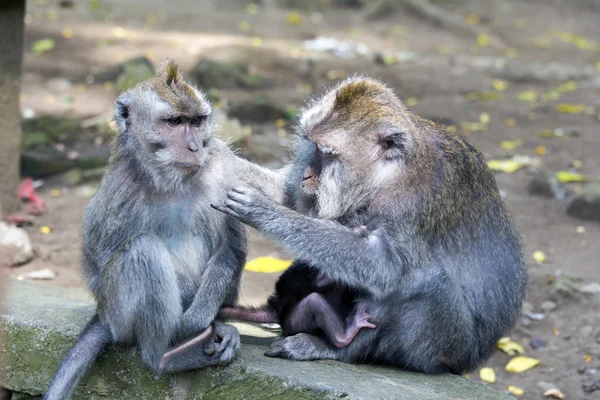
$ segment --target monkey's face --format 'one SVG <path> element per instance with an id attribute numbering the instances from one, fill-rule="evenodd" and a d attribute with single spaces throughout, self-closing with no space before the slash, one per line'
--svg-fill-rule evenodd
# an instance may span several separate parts
<path id="1" fill-rule="evenodd" d="M 126 138 L 125 142 L 143 168 L 147 170 L 158 184 L 159 180 L 170 189 L 177 189 L 182 184 L 200 173 L 207 160 L 210 149 L 212 134 L 210 116 L 211 110 L 210 105 L 204 98 L 201 93 L 186 85 L 187 91 L 183 95 L 178 85 L 185 85 L 184 82 L 173 82 L 164 89 L 157 85 L 137 87 L 119 97 L 117 101 L 117 120 L 122 129 L 122 133 Z"/>
<path id="2" fill-rule="evenodd" d="M 376 190 L 394 182 L 398 179 L 402 171 L 405 149 L 410 140 L 407 133 L 407 125 L 401 116 L 406 112 L 401 103 L 390 90 L 375 81 L 365 80 L 352 80 L 341 85 L 321 98 L 303 113 L 299 128 L 303 153 L 312 153 L 310 157 L 305 157 L 305 167 L 301 185 L 303 194 L 314 199 L 317 215 L 323 218 L 336 218 L 363 206 Z"/>

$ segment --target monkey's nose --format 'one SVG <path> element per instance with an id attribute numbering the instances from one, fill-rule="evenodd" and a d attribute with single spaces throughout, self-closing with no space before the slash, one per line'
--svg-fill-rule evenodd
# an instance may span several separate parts
<path id="1" fill-rule="evenodd" d="M 199 149 L 199 147 L 197 143 L 193 141 L 189 142 L 188 141 L 187 149 L 193 152 L 197 152 Z"/>

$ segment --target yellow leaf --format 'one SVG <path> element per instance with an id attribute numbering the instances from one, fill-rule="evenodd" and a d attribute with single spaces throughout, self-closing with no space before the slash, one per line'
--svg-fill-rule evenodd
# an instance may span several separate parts
<path id="1" fill-rule="evenodd" d="M 537 250 L 532 255 L 533 260 L 538 264 L 540 264 L 544 263 L 547 259 L 547 258 L 543 251 Z"/>
<path id="2" fill-rule="evenodd" d="M 542 95 L 542 101 L 546 101 L 545 102 L 556 100 L 560 98 L 560 92 L 556 90 L 552 90 L 548 92 L 547 92 Z"/>
<path id="3" fill-rule="evenodd" d="M 41 226 L 40 229 L 40 233 L 47 235 L 51 233 L 51 228 L 48 226 Z"/>
<path id="4" fill-rule="evenodd" d="M 35 55 L 39 56 L 55 48 L 55 42 L 54 40 L 50 38 L 45 38 L 47 39 L 40 39 L 32 43 L 32 51 Z"/>
<path id="5" fill-rule="evenodd" d="M 581 168 L 582 166 L 582 162 L 583 161 L 575 159 L 577 160 L 573 160 L 572 165 L 575 168 Z"/>
<path id="6" fill-rule="evenodd" d="M 536 90 L 532 89 L 528 89 L 530 90 L 520 92 L 517 96 L 517 97 L 520 101 L 527 102 L 535 102 L 537 99 L 537 94 Z"/>
<path id="7" fill-rule="evenodd" d="M 552 329 L 552 334 L 553 332 L 554 336 L 559 336 L 560 332 L 559 332 L 558 328 L 554 327 Z"/>
<path id="8" fill-rule="evenodd" d="M 254 15 L 258 13 L 259 11 L 259 6 L 255 3 L 248 3 L 245 8 L 246 13 L 247 13 L 250 15 Z"/>
<path id="9" fill-rule="evenodd" d="M 539 360 L 527 357 L 521 356 L 517 356 L 510 360 L 505 367 L 506 372 L 520 373 L 530 369 L 540 364 Z"/>
<path id="10" fill-rule="evenodd" d="M 557 179 L 561 182 L 565 183 L 574 182 L 585 182 L 589 181 L 589 178 L 581 174 L 568 171 L 558 171 L 556 174 Z"/>
<path id="11" fill-rule="evenodd" d="M 72 29 L 70 28 L 64 28 L 62 31 L 62 36 L 67 39 L 69 39 L 73 38 L 74 34 Z"/>
<path id="12" fill-rule="evenodd" d="M 487 163 L 488 167 L 493 171 L 503 172 L 508 173 L 512 173 L 522 168 L 524 165 L 514 160 L 510 159 L 508 160 L 488 160 Z"/>
<path id="13" fill-rule="evenodd" d="M 245 270 L 254 272 L 269 273 L 280 272 L 285 270 L 291 265 L 292 261 L 290 260 L 283 260 L 272 257 L 267 256 L 265 257 L 260 257 L 246 263 Z"/>
<path id="14" fill-rule="evenodd" d="M 251 42 L 252 46 L 256 47 L 260 47 L 261 46 L 263 41 L 261 37 L 255 36 L 253 38 L 252 36 Z"/>
<path id="15" fill-rule="evenodd" d="M 578 85 L 576 81 L 569 81 L 567 82 L 562 84 L 557 87 L 556 90 L 557 91 L 562 93 L 575 91 L 578 87 Z"/>
<path id="16" fill-rule="evenodd" d="M 303 21 L 302 22 L 302 17 L 298 11 L 291 11 L 287 13 L 286 18 L 286 23 L 293 26 L 297 26 L 302 25 Z"/>
<path id="17" fill-rule="evenodd" d="M 275 126 L 278 128 L 282 128 L 286 125 L 286 121 L 284 119 L 280 118 L 276 120 L 275 121 Z"/>
<path id="18" fill-rule="evenodd" d="M 541 145 L 539 146 L 537 146 L 535 150 L 536 154 L 540 155 L 541 156 L 546 154 L 547 152 L 547 150 L 545 146 Z"/>
<path id="19" fill-rule="evenodd" d="M 243 20 L 238 23 L 238 29 L 243 32 L 247 32 L 250 30 L 251 26 L 249 22 L 245 20 Z"/>
<path id="20" fill-rule="evenodd" d="M 514 127 L 516 124 L 516 120 L 513 118 L 507 118 L 505 121 L 505 125 L 508 127 Z"/>
<path id="21" fill-rule="evenodd" d="M 556 111 L 560 113 L 577 114 L 579 114 L 583 113 L 587 110 L 587 106 L 583 104 L 569 104 L 563 103 L 556 106 Z"/>
<path id="22" fill-rule="evenodd" d="M 586 230 L 585 226 L 577 226 L 576 228 L 576 232 L 582 234 L 580 233 L 585 233 L 586 231 Z"/>
<path id="23" fill-rule="evenodd" d="M 488 367 L 487 367 L 480 369 L 480 376 L 481 380 L 482 380 L 489 383 L 495 383 L 496 379 L 496 377 L 495 373 L 493 369 Z"/>
<path id="24" fill-rule="evenodd" d="M 502 149 L 509 150 L 513 150 L 519 147 L 524 144 L 523 140 L 521 139 L 515 139 L 517 140 L 509 141 L 501 141 L 500 145 Z"/>
<path id="25" fill-rule="evenodd" d="M 518 342 L 512 341 L 510 337 L 503 337 L 498 341 L 497 345 L 498 349 L 502 350 L 504 352 L 509 355 L 523 354 L 526 352 L 523 348 Z"/>
<path id="26" fill-rule="evenodd" d="M 517 49 L 513 48 L 507 48 L 505 52 L 505 56 L 508 58 L 514 59 L 518 57 L 518 53 Z"/>
<path id="27" fill-rule="evenodd" d="M 477 44 L 482 47 L 485 47 L 489 45 L 490 43 L 490 39 L 488 35 L 484 34 L 479 34 L 477 37 Z"/>
<path id="28" fill-rule="evenodd" d="M 474 13 L 470 13 L 466 15 L 464 19 L 466 24 L 473 25 L 477 25 L 481 23 L 481 18 L 478 14 Z"/>
<path id="29" fill-rule="evenodd" d="M 492 85 L 495 90 L 499 92 L 502 92 L 506 90 L 508 85 L 506 81 L 498 79 L 494 79 L 492 82 Z"/>
<path id="30" fill-rule="evenodd" d="M 591 355 L 588 354 L 584 356 L 584 360 L 586 363 L 590 363 L 592 358 Z"/>
<path id="31" fill-rule="evenodd" d="M 417 97 L 410 97 L 406 99 L 406 105 L 410 107 L 414 106 L 418 104 L 419 100 Z"/>
<path id="32" fill-rule="evenodd" d="M 509 386 L 508 389 L 509 392 L 514 395 L 519 396 L 523 395 L 525 392 L 525 390 L 515 386 Z"/>
<path id="33" fill-rule="evenodd" d="M 488 113 L 484 112 L 485 113 L 481 113 L 479 119 L 480 123 L 485 124 L 489 124 L 490 120 L 490 116 Z"/>
<path id="34" fill-rule="evenodd" d="M 58 197 L 62 196 L 62 194 L 61 190 L 57 189 L 52 189 L 49 194 L 50 194 L 51 197 Z"/>

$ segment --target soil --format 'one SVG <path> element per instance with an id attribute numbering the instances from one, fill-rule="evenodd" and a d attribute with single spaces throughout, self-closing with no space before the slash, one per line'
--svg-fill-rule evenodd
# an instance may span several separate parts
<path id="1" fill-rule="evenodd" d="M 502 60 L 524 66 L 538 72 L 557 62 L 557 69 L 592 70 L 600 58 L 599 51 L 579 49 L 563 32 L 573 33 L 589 40 L 600 39 L 600 6 L 592 0 L 568 1 L 517 0 L 493 1 L 457 0 L 433 2 L 462 17 L 475 18 L 503 43 L 499 46 L 479 46 L 474 36 L 443 28 L 401 8 L 381 19 L 365 20 L 359 9 L 324 5 L 317 14 L 301 11 L 302 25 L 286 24 L 287 9 L 278 9 L 265 0 L 256 16 L 246 13 L 243 1 L 171 1 L 168 8 L 160 0 L 74 2 L 71 8 L 61 8 L 55 0 L 28 1 L 27 40 L 23 80 L 22 109 L 85 119 L 110 112 L 116 92 L 102 81 L 92 81 L 90 76 L 130 58 L 145 54 L 156 65 L 163 57 L 173 58 L 186 73 L 202 58 L 244 62 L 252 71 L 275 80 L 275 87 L 262 90 L 279 104 L 302 106 L 309 96 L 298 85 L 309 84 L 316 90 L 336 82 L 326 77 L 341 69 L 346 74 L 360 73 L 378 77 L 393 87 L 417 114 L 458 126 L 463 122 L 478 122 L 483 112 L 490 116 L 487 131 L 466 133 L 470 141 L 489 158 L 505 158 L 515 153 L 539 158 L 543 164 L 536 169 L 551 173 L 578 165 L 578 172 L 600 182 L 599 92 L 597 79 L 577 81 L 577 90 L 562 93 L 559 99 L 533 105 L 517 99 L 519 93 L 531 89 L 544 94 L 564 82 L 512 78 L 495 101 L 469 101 L 468 93 L 494 91 L 492 67 Z M 524 399 L 543 399 L 543 380 L 560 389 L 568 400 L 600 398 L 600 389 L 590 394 L 582 388 L 600 379 L 600 340 L 600 294 L 588 295 L 555 291 L 552 281 L 568 275 L 589 282 L 599 282 L 600 224 L 567 217 L 565 201 L 530 196 L 525 190 L 534 170 L 527 167 L 512 174 L 497 173 L 497 183 L 524 239 L 527 256 L 540 249 L 547 255 L 547 261 L 539 265 L 529 258 L 530 284 L 526 306 L 539 313 L 542 302 L 550 300 L 557 304 L 540 322 L 524 316 L 510 336 L 524 346 L 527 356 L 542 360 L 539 366 L 519 374 L 505 372 L 504 367 L 511 357 L 498 350 L 486 365 L 496 370 L 497 380 L 492 386 L 504 391 L 511 385 L 525 389 Z M 7 271 L 11 278 L 32 270 L 50 268 L 59 274 L 50 284 L 71 287 L 83 286 L 78 263 L 80 217 L 96 181 L 66 189 L 54 179 L 46 179 L 40 193 L 47 200 L 49 213 L 38 217 L 28 230 L 37 255 L 30 264 Z M 358 54 L 344 60 L 326 52 L 311 53 L 312 63 L 306 62 L 302 41 L 322 36 L 364 43 L 375 53 L 397 55 L 402 61 L 389 65 Z M 270 164 L 281 164 L 287 155 L 285 135 L 270 121 L 255 126 L 251 140 L 269 144 Z M 273 287 L 277 274 L 246 273 L 241 298 L 242 303 L 257 305 L 262 303 Z M 253 231 L 249 258 L 266 255 L 288 258 L 277 246 Z M 29 50 L 36 39 L 54 37 L 57 47 L 38 57 Z M 593 113 L 570 114 L 558 113 L 555 108 L 560 103 L 584 104 L 595 109 Z M 539 130 L 556 128 L 575 129 L 577 136 L 549 139 L 539 137 Z M 223 89 L 220 94 L 228 101 L 241 101 L 257 94 L 243 89 Z M 522 139 L 524 143 L 513 151 L 502 150 L 500 141 Z M 542 339 L 547 345 L 534 350 L 529 343 L 531 339 Z M 248 32 L 239 31 L 240 20 L 251 24 Z M 53 228 L 49 235 L 40 234 L 41 225 Z M 536 155 L 536 147 L 545 145 L 546 155 Z M 63 38 L 63 29 L 72 29 L 73 38 Z M 52 189 L 62 189 L 60 197 L 51 197 Z M 515 59 L 506 58 L 508 47 L 513 54 Z M 514 127 L 506 125 L 509 118 L 515 119 Z M 581 185 L 569 184 L 575 192 Z M 479 379 L 477 370 L 469 377 Z M 285 126 L 287 136 L 293 131 Z"/>

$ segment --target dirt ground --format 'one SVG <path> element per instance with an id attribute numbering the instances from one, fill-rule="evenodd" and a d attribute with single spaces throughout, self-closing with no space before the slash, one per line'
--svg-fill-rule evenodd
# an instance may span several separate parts
<path id="1" fill-rule="evenodd" d="M 464 132 L 487 157 L 499 159 L 516 154 L 539 158 L 542 164 L 538 169 L 552 173 L 573 167 L 596 182 L 600 181 L 600 137 L 598 133 L 600 113 L 599 50 L 586 50 L 591 40 L 600 40 L 600 3 L 593 0 L 568 1 L 518 0 L 453 0 L 433 2 L 490 33 L 479 37 L 453 29 L 446 29 L 401 8 L 382 18 L 366 21 L 360 9 L 324 6 L 317 12 L 300 12 L 301 25 L 286 23 L 287 9 L 276 8 L 267 0 L 258 5 L 259 12 L 250 16 L 245 1 L 184 1 L 136 0 L 76 1 L 67 9 L 54 0 L 33 0 L 28 2 L 27 26 L 27 52 L 24 66 L 22 107 L 38 114 L 57 113 L 83 119 L 110 112 L 116 92 L 102 82 L 91 82 L 90 74 L 142 54 L 156 63 L 166 56 L 177 61 L 185 73 L 200 59 L 206 57 L 224 61 L 238 60 L 248 65 L 252 71 L 275 79 L 275 87 L 263 91 L 281 104 L 302 106 L 308 97 L 306 84 L 316 90 L 334 83 L 337 75 L 359 73 L 378 77 L 393 87 L 417 114 L 459 127 L 465 122 L 489 121 L 486 131 Z M 505 372 L 504 367 L 511 357 L 498 350 L 486 365 L 494 369 L 498 379 L 492 386 L 505 392 L 510 384 L 526 390 L 521 399 L 541 399 L 548 385 L 560 389 L 568 400 L 600 398 L 600 389 L 589 394 L 583 387 L 600 380 L 600 294 L 590 295 L 553 291 L 552 277 L 571 276 L 587 282 L 600 282 L 600 224 L 567 217 L 563 201 L 532 196 L 525 190 L 533 172 L 526 168 L 510 174 L 497 173 L 497 183 L 523 237 L 529 262 L 530 283 L 526 307 L 546 317 L 538 322 L 524 315 L 510 337 L 524 346 L 527 356 L 542 360 L 539 366 L 519 374 Z M 34 226 L 28 228 L 37 256 L 30 264 L 7 271 L 12 278 L 29 271 L 47 267 L 59 273 L 49 284 L 71 287 L 83 286 L 78 266 L 80 218 L 95 182 L 68 189 L 47 178 L 40 192 L 48 203 L 49 213 L 36 218 Z M 396 57 L 400 62 L 379 63 L 359 53 L 345 60 L 328 52 L 309 52 L 302 47 L 303 41 L 321 36 L 364 43 L 373 53 Z M 241 299 L 245 304 L 260 304 L 270 292 L 277 274 L 246 273 Z M 537 72 L 549 69 L 577 71 L 562 80 L 493 75 L 504 63 L 525 66 Z M 255 138 L 276 149 L 273 163 L 282 162 L 286 153 L 271 120 L 253 130 Z M 532 104 L 523 100 L 522 92 L 533 89 L 542 95 L 570 79 L 575 79 L 575 90 L 560 92 L 560 98 Z M 288 257 L 272 243 L 252 231 L 250 258 L 265 255 Z M 57 47 L 40 57 L 29 50 L 36 39 L 54 37 Z M 582 104 L 595 110 L 578 114 L 558 113 L 555 107 L 561 103 Z M 577 135 L 560 138 L 540 138 L 539 131 L 558 128 L 577 131 Z M 221 90 L 224 98 L 233 101 L 250 97 L 256 93 L 238 89 Z M 473 92 L 497 92 L 493 101 L 473 101 Z M 523 145 L 513 150 L 504 150 L 500 141 L 522 139 Z M 539 249 L 547 255 L 547 261 L 538 265 L 529 256 Z M 545 347 L 534 349 L 530 344 L 531 339 L 544 340 Z M 591 70 L 592 78 L 583 80 L 577 73 Z M 41 234 L 39 228 L 45 225 L 53 229 L 49 235 Z M 61 197 L 50 197 L 52 189 L 62 189 Z M 581 188 L 576 184 L 568 185 L 574 192 Z M 487 38 L 491 36 L 494 45 L 486 45 Z M 479 379 L 477 370 L 469 377 Z"/>

